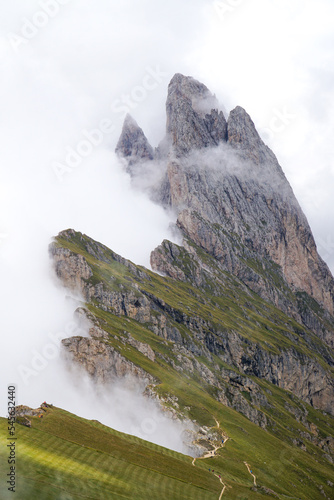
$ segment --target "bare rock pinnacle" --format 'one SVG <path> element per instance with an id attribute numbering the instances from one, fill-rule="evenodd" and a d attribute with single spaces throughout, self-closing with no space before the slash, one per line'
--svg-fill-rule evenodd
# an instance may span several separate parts
<path id="1" fill-rule="evenodd" d="M 152 160 L 154 156 L 154 152 L 142 130 L 131 116 L 127 114 L 124 121 L 122 132 L 116 147 L 116 153 L 123 157 L 127 158 L 130 165 L 141 160 Z"/>
<path id="2" fill-rule="evenodd" d="M 177 73 L 172 79 L 168 88 L 168 95 L 166 104 L 167 122 L 166 131 L 177 156 L 181 156 L 187 153 L 193 149 L 199 149 L 205 147 L 218 145 L 220 141 L 225 141 L 227 126 L 223 112 L 219 110 L 219 104 L 217 100 L 204 85 L 191 77 L 187 77 Z"/>

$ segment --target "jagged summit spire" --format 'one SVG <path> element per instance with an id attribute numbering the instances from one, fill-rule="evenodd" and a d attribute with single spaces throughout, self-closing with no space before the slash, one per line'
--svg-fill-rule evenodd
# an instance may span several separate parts
<path id="1" fill-rule="evenodd" d="M 258 164 L 272 163 L 277 161 L 273 153 L 263 142 L 259 135 L 251 118 L 243 108 L 238 106 L 231 111 L 227 121 L 217 99 L 204 84 L 191 77 L 176 73 L 169 83 L 166 105 L 167 122 L 166 127 L 166 136 L 155 153 L 142 130 L 130 114 L 126 114 L 121 135 L 116 148 L 116 153 L 127 159 L 130 166 L 141 160 L 150 160 L 157 156 L 168 156 L 168 152 L 179 158 L 194 150 L 217 146 L 223 142 L 227 142 L 243 156 Z"/>
<path id="2" fill-rule="evenodd" d="M 282 174 L 281 169 L 274 154 L 264 143 L 258 133 L 254 124 L 254 123 L 248 113 L 240 106 L 236 106 L 230 113 L 227 122 L 227 141 L 233 148 L 242 152 L 244 157 L 249 159 L 258 164 L 270 164 L 276 167 L 274 169 Z"/>
<path id="3" fill-rule="evenodd" d="M 123 126 L 134 126 L 139 128 L 137 123 L 135 119 L 128 113 L 127 113 L 124 120 Z"/>
<path id="4" fill-rule="evenodd" d="M 167 120 L 166 133 L 178 157 L 192 150 L 210 146 L 216 146 L 220 142 L 226 140 L 226 133 L 227 127 L 225 118 L 223 112 L 219 110 L 219 104 L 215 96 L 210 92 L 206 86 L 193 78 L 176 73 L 169 84 L 166 106 Z"/>
<path id="5" fill-rule="evenodd" d="M 128 159 L 130 165 L 144 159 L 144 160 L 153 159 L 154 154 L 153 149 L 149 143 L 142 129 L 138 125 L 131 115 L 127 114 L 124 121 L 121 134 L 115 150 L 117 154 Z"/>
<path id="6" fill-rule="evenodd" d="M 184 97 L 192 99 L 192 103 L 196 108 L 196 104 L 200 104 L 201 100 L 205 102 L 206 106 L 202 109 L 196 109 L 196 111 L 203 112 L 211 112 L 211 109 L 217 109 L 218 111 L 219 105 L 218 101 L 216 98 L 203 83 L 200 82 L 190 76 L 185 76 L 179 73 L 176 73 L 171 80 L 168 87 L 168 95 L 172 94 L 175 92 Z"/>
<path id="7" fill-rule="evenodd" d="M 256 258 L 261 254 L 265 259 L 269 255 L 271 260 L 281 267 L 283 277 L 289 286 L 306 292 L 326 308 L 332 314 L 334 310 L 334 281 L 329 270 L 316 251 L 316 246 L 308 223 L 274 154 L 264 143 L 258 133 L 252 120 L 245 110 L 239 106 L 232 110 L 226 122 L 216 98 L 205 85 L 191 77 L 176 73 L 170 81 L 166 105 L 167 117 L 167 134 L 162 144 L 154 153 L 143 132 L 130 116 L 126 117 L 121 136 L 116 151 L 128 159 L 128 168 L 133 177 L 142 175 L 142 168 L 136 169 L 136 162 L 140 167 L 142 159 L 159 158 L 161 164 L 162 180 L 152 184 L 152 198 L 165 206 L 172 207 L 178 214 L 178 226 L 184 235 L 216 257 L 232 272 L 244 266 L 233 244 L 229 244 L 224 235 L 227 230 L 238 234 L 247 252 L 255 252 Z M 186 157 L 192 152 L 213 147 L 226 144 L 217 154 L 194 157 L 193 165 Z M 257 281 L 244 279 L 249 271 L 244 271 L 243 280 L 252 288 Z M 217 224 L 225 229 L 217 236 L 215 227 L 210 224 Z M 209 227 L 203 226 L 203 220 L 209 221 Z M 217 169 L 205 168 L 214 163 Z"/>

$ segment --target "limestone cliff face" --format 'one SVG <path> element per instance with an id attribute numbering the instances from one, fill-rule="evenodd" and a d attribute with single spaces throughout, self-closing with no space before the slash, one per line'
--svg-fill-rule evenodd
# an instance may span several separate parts
<path id="1" fill-rule="evenodd" d="M 144 388 L 148 384 L 155 384 L 157 379 L 142 368 L 128 359 L 112 346 L 109 341 L 109 334 L 103 327 L 103 326 L 91 312 L 84 307 L 80 307 L 75 311 L 75 315 L 86 328 L 88 332 L 88 337 L 77 336 L 68 338 L 62 340 L 62 346 L 71 365 L 74 363 L 85 369 L 94 381 L 103 384 L 126 379 L 130 384 L 136 383 L 140 385 Z M 132 346 L 151 361 L 155 361 L 155 355 L 153 350 L 148 344 L 138 341 L 131 336 L 130 332 L 124 332 L 123 341 L 124 345 L 128 345 Z"/>

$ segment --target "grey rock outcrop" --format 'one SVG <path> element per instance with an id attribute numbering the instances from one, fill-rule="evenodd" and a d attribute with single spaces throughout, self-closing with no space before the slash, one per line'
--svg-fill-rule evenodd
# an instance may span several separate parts
<path id="1" fill-rule="evenodd" d="M 116 153 L 128 160 L 129 166 L 132 164 L 142 160 L 152 160 L 154 156 L 154 152 L 142 130 L 131 116 L 128 113 L 124 121 L 122 132 L 116 147 Z"/>
<path id="2" fill-rule="evenodd" d="M 168 88 L 168 95 L 166 104 L 167 120 L 166 130 L 168 139 L 172 146 L 174 152 L 177 156 L 181 156 L 195 149 L 211 146 L 216 146 L 222 141 L 226 140 L 227 125 L 223 112 L 219 110 L 219 104 L 217 100 L 203 84 L 190 77 L 186 77 L 180 74 L 176 74 L 172 79 Z"/>
<path id="3" fill-rule="evenodd" d="M 113 382 L 118 379 L 122 379 L 128 377 L 132 378 L 145 385 L 149 383 L 154 383 L 156 379 L 140 367 L 136 365 L 123 356 L 115 349 L 105 341 L 93 338 L 75 337 L 62 340 L 62 345 L 66 350 L 67 355 L 70 356 L 71 362 L 75 362 L 85 369 L 95 382 L 108 383 Z"/>

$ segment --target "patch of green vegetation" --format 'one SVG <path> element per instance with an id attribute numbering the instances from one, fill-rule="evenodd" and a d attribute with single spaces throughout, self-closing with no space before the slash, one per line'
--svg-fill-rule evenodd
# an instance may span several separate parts
<path id="1" fill-rule="evenodd" d="M 249 402 L 251 402 L 252 401 L 250 393 L 247 391 L 241 391 L 241 393 L 245 399 Z"/>

